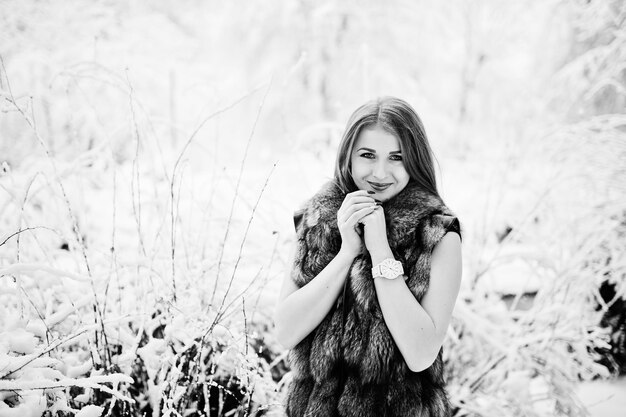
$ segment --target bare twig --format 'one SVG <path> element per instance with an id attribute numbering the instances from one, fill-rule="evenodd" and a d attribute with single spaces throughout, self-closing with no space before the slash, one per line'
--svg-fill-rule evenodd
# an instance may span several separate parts
<path id="1" fill-rule="evenodd" d="M 140 140 L 139 129 L 137 124 L 135 110 L 133 105 L 134 101 L 133 95 L 134 93 L 134 89 L 128 75 L 128 69 L 126 72 L 126 79 L 129 91 L 129 105 L 132 117 L 133 131 L 133 136 L 135 140 L 135 152 L 132 163 L 131 189 L 133 213 L 135 218 L 140 248 L 144 256 L 146 255 L 145 245 L 144 244 L 141 223 L 141 193 L 140 170 Z"/>
<path id="2" fill-rule="evenodd" d="M 44 264 L 36 263 L 17 263 L 15 264 L 11 264 L 0 268 L 0 276 L 11 275 L 39 271 L 43 271 L 49 274 L 61 277 L 67 277 L 77 281 L 90 282 L 91 278 L 77 274 L 57 269 Z"/>
<path id="3" fill-rule="evenodd" d="M 15 368 L 0 376 L 0 380 L 5 379 L 26 366 L 31 363 L 38 358 L 48 353 L 62 345 L 71 341 L 84 334 L 89 331 L 94 330 L 95 325 L 91 325 L 63 339 L 56 341 L 49 345 L 44 349 L 37 353 L 31 354 L 30 357 L 24 356 L 19 358 L 24 362 L 20 364 Z"/>
<path id="4" fill-rule="evenodd" d="M 172 276 L 173 298 L 176 302 L 176 287 L 175 252 L 176 245 L 175 242 L 176 237 L 175 224 L 176 219 L 175 210 L 175 184 L 178 168 L 186 151 L 201 129 L 206 123 L 215 117 L 231 109 L 250 96 L 260 88 L 259 87 L 248 93 L 226 106 L 216 111 L 205 118 L 197 127 L 188 139 L 180 153 L 174 165 L 170 182 L 170 209 L 171 231 L 171 264 Z"/>
<path id="5" fill-rule="evenodd" d="M 46 328 L 46 341 L 49 345 L 50 341 L 50 338 L 52 335 L 51 331 L 45 320 L 43 316 L 36 305 L 33 301 L 30 296 L 26 291 L 20 283 L 19 287 L 29 301 L 31 305 L 35 311 L 41 321 Z"/>
<path id="6" fill-rule="evenodd" d="M 241 292 L 231 299 L 229 303 L 225 305 L 222 310 L 222 314 L 219 315 L 218 322 L 227 318 L 232 314 L 238 310 L 235 309 L 229 311 L 229 307 L 230 309 L 238 299 L 243 298 L 243 295 L 247 293 L 252 286 L 257 280 L 259 276 L 261 276 L 262 270 L 263 272 L 263 267 L 260 267 L 256 274 L 248 284 Z"/>
<path id="7" fill-rule="evenodd" d="M 277 231 L 276 237 L 271 255 L 266 270 L 267 271 L 264 279 L 259 289 L 257 297 L 254 306 L 252 310 L 252 314 L 251 321 L 253 321 L 257 311 L 259 302 L 263 291 L 269 281 L 270 274 L 273 263 L 275 258 L 278 251 L 279 234 Z M 291 265 L 287 265 L 287 268 L 291 268 Z"/>
<path id="8" fill-rule="evenodd" d="M 60 233 L 56 230 L 52 228 L 45 226 L 32 226 L 34 227 L 29 227 L 22 229 L 19 230 L 13 233 L 6 238 L 1 242 L 0 241 L 0 246 L 1 246 L 7 243 L 12 237 L 17 236 L 19 237 L 20 234 L 26 231 L 33 230 L 42 229 L 49 230 L 58 234 Z M 18 259 L 18 264 L 19 262 L 19 257 Z"/>
<path id="9" fill-rule="evenodd" d="M 30 180 L 25 190 L 20 209 L 20 215 L 18 223 L 18 228 L 22 228 L 22 222 L 24 215 L 24 210 L 26 203 L 28 199 L 29 192 L 32 185 L 39 174 L 38 171 Z M 20 248 L 21 234 L 18 234 L 17 239 L 17 252 L 16 256 L 18 264 L 20 261 Z"/>
<path id="10" fill-rule="evenodd" d="M 256 129 L 257 124 L 266 99 L 273 83 L 270 81 L 258 109 L 252 129 L 248 139 L 240 167 L 234 195 L 231 204 L 230 212 L 228 218 L 225 234 L 222 240 L 222 245 L 218 262 L 216 277 L 209 305 L 210 308 L 213 304 L 213 303 L 219 280 L 225 247 L 228 236 L 236 202 L 237 201 L 239 189 L 248 153 L 249 148 Z"/>
<path id="11" fill-rule="evenodd" d="M 230 291 L 238 268 L 239 263 L 242 257 L 243 249 L 246 242 L 252 220 L 254 219 L 254 215 L 257 209 L 268 183 L 275 168 L 277 164 L 274 164 L 270 172 L 267 177 L 258 197 L 248 221 L 235 263 L 226 291 L 222 298 L 218 311 L 222 311 L 221 310 Z M 219 266 L 218 268 L 218 275 L 219 273 Z M 216 280 L 217 283 L 217 277 Z"/>

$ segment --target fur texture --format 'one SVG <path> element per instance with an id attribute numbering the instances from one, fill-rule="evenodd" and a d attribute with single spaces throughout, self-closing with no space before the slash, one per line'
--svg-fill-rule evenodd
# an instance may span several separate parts
<path id="1" fill-rule="evenodd" d="M 385 324 L 377 299 L 371 271 L 371 259 L 365 249 L 355 259 L 349 271 L 345 299 L 341 293 L 334 306 L 317 328 L 289 352 L 294 377 L 288 391 L 286 403 L 287 415 L 291 417 L 312 416 L 347 416 L 352 417 L 411 416 L 438 417 L 450 415 L 450 407 L 445 387 L 441 349 L 433 365 L 419 373 L 412 372 L 407 366 Z M 403 263 L 408 287 L 419 302 L 427 290 L 429 284 L 431 252 L 447 231 L 451 222 L 459 224 L 440 199 L 423 191 L 410 183 L 403 191 L 383 205 L 387 223 L 388 240 L 394 256 Z M 297 215 L 297 250 L 291 277 L 300 288 L 316 277 L 340 250 L 341 240 L 336 220 L 336 214 L 346 195 L 333 182 L 329 182 L 311 199 Z"/>

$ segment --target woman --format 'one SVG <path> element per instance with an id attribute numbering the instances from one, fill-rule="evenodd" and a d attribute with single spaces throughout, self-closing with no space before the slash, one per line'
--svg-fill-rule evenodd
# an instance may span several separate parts
<path id="1" fill-rule="evenodd" d="M 353 113 L 339 147 L 334 178 L 312 197 L 295 216 L 297 239 L 291 271 L 284 281 L 275 316 L 277 335 L 280 342 L 289 349 L 293 378 L 287 394 L 286 409 L 288 416 L 449 416 L 450 406 L 445 389 L 441 348 L 460 286 L 461 274 L 461 244 L 459 223 L 438 195 L 430 147 L 421 121 L 409 104 L 397 98 L 386 97 L 364 104 Z"/>

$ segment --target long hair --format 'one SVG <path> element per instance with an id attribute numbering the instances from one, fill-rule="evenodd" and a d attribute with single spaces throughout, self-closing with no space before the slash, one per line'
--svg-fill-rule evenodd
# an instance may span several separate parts
<path id="1" fill-rule="evenodd" d="M 434 156 L 421 120 L 413 108 L 406 101 L 393 97 L 387 96 L 369 101 L 356 109 L 349 119 L 338 149 L 334 177 L 337 185 L 346 193 L 358 190 L 351 175 L 351 156 L 357 139 L 363 129 L 377 126 L 394 135 L 398 138 L 403 158 L 403 163 L 410 177 L 410 182 L 414 182 L 426 191 L 440 198 L 437 188 L 434 166 L 433 162 Z"/>

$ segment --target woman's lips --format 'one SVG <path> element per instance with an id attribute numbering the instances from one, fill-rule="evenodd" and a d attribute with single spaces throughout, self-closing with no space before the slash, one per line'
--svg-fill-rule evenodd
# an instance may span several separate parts
<path id="1" fill-rule="evenodd" d="M 373 190 L 378 191 L 380 192 L 385 190 L 393 184 L 390 183 L 383 184 L 381 183 L 376 183 L 370 182 L 368 181 Z"/>

